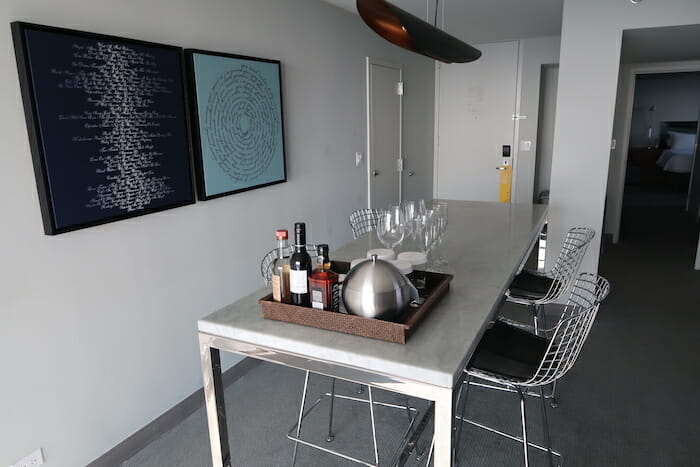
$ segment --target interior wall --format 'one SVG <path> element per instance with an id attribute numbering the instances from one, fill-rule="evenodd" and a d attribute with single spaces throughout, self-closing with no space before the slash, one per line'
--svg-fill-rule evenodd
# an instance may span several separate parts
<path id="1" fill-rule="evenodd" d="M 643 75 L 638 75 L 636 82 L 629 145 L 633 147 L 645 147 L 649 144 L 648 131 L 650 125 L 652 132 L 652 145 L 663 144 L 659 140 L 661 123 L 668 121 L 697 121 L 700 108 L 700 73 L 679 73 L 681 74 Z"/>
<path id="2" fill-rule="evenodd" d="M 433 132 L 433 105 L 434 77 L 433 62 L 395 47 L 373 34 L 356 15 L 315 0 L 203 0 L 196 2 L 157 0 L 5 0 L 0 3 L 0 89 L 3 153 L 0 159 L 0 210 L 3 216 L 0 243 L 0 357 L 4 383 L 0 387 L 0 465 L 8 465 L 41 445 L 49 466 L 66 467 L 84 465 L 202 386 L 195 320 L 263 286 L 258 270 L 261 255 L 275 246 L 274 230 L 302 219 L 308 222 L 310 242 L 328 241 L 333 248 L 352 239 L 347 220 L 350 211 L 366 205 L 366 166 L 355 167 L 355 152 L 365 149 L 365 59 L 368 55 L 405 65 L 405 158 L 422 167 L 412 179 L 411 196 L 428 198 L 433 190 L 430 172 Z M 43 234 L 9 24 L 15 19 L 182 46 L 282 60 L 288 183 L 52 237 Z"/>
<path id="3" fill-rule="evenodd" d="M 591 0 L 584 2 L 573 0 L 564 0 L 561 46 L 559 84 L 557 103 L 550 205 L 549 215 L 548 260 L 552 262 L 561 246 L 566 231 L 573 226 L 586 226 L 594 228 L 598 234 L 589 248 L 581 271 L 597 271 L 603 218 L 620 57 L 622 35 L 623 29 L 669 26 L 700 23 L 700 4 L 695 0 L 648 1 L 636 4 L 627 1 Z"/>
<path id="4" fill-rule="evenodd" d="M 520 142 L 531 141 L 530 150 L 525 150 L 519 142 L 516 149 L 514 165 L 515 170 L 512 197 L 512 201 L 518 203 L 531 203 L 537 192 L 535 188 L 535 180 L 537 153 L 540 148 L 540 142 L 538 128 L 541 94 L 541 83 L 543 66 L 559 63 L 559 56 L 560 36 L 555 36 L 538 38 L 524 39 L 520 41 L 522 66 L 520 105 L 519 113 L 527 118 L 518 121 L 516 127 L 516 140 Z"/>
<path id="5" fill-rule="evenodd" d="M 461 65 L 440 66 L 437 73 L 435 168 L 435 192 L 438 197 L 496 202 L 498 198 L 498 173 L 495 169 L 501 162 L 501 145 L 511 144 L 514 169 L 511 198 L 514 203 L 532 203 L 537 145 L 537 126 L 539 109 L 541 68 L 543 64 L 557 63 L 559 54 L 559 36 L 475 45 L 484 53 L 478 61 Z M 530 141 L 530 150 L 522 150 L 519 141 Z M 525 117 L 513 123 L 512 117 L 515 113 Z"/>

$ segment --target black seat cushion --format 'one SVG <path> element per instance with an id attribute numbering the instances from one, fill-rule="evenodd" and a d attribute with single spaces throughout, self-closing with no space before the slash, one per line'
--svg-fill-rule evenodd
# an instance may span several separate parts
<path id="1" fill-rule="evenodd" d="M 555 281 L 554 279 L 532 273 L 526 270 L 522 270 L 514 279 L 510 287 L 510 294 L 512 297 L 536 300 L 545 297 Z"/>
<path id="2" fill-rule="evenodd" d="M 524 381 L 530 379 L 536 372 L 546 352 L 549 342 L 548 340 L 502 322 L 496 321 L 492 327 L 486 331 L 471 359 L 468 367 L 484 371 L 493 374 L 503 376 L 514 381 Z"/>

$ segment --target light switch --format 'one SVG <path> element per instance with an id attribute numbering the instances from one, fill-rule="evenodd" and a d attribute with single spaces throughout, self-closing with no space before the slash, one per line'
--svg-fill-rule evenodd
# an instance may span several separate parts
<path id="1" fill-rule="evenodd" d="M 355 155 L 355 161 L 356 167 L 359 167 L 361 165 L 363 158 L 363 153 L 361 152 L 356 152 Z"/>
<path id="2" fill-rule="evenodd" d="M 527 140 L 521 140 L 520 143 L 520 150 L 523 151 L 529 151 L 531 150 L 532 142 L 533 141 Z"/>

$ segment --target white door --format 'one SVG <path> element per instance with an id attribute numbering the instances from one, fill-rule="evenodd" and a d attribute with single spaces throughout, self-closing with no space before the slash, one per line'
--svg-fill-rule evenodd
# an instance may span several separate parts
<path id="1" fill-rule="evenodd" d="M 466 64 L 440 64 L 438 85 L 439 85 L 437 138 L 435 192 L 438 198 L 485 201 L 499 201 L 499 172 L 496 168 L 502 164 L 502 149 L 504 145 L 511 145 L 511 154 L 517 157 L 514 139 L 518 58 L 518 42 L 503 42 L 477 45 L 483 54 L 479 60 Z"/>
<path id="2" fill-rule="evenodd" d="M 368 184 L 368 205 L 372 208 L 383 208 L 400 203 L 401 193 L 401 174 L 400 170 L 402 129 L 402 84 L 402 70 L 400 66 L 394 65 L 368 58 L 367 63 L 368 117 L 368 146 L 367 150 Z"/>

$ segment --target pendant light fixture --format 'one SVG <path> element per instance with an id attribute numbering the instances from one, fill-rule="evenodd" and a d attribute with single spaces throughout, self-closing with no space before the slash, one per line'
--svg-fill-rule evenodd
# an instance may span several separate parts
<path id="1" fill-rule="evenodd" d="M 475 48 L 436 27 L 437 21 L 433 25 L 384 0 L 356 0 L 357 11 L 366 24 L 379 35 L 398 46 L 445 63 L 464 63 L 476 60 L 481 56 L 481 52 Z M 438 6 L 436 1 L 436 21 Z"/>

